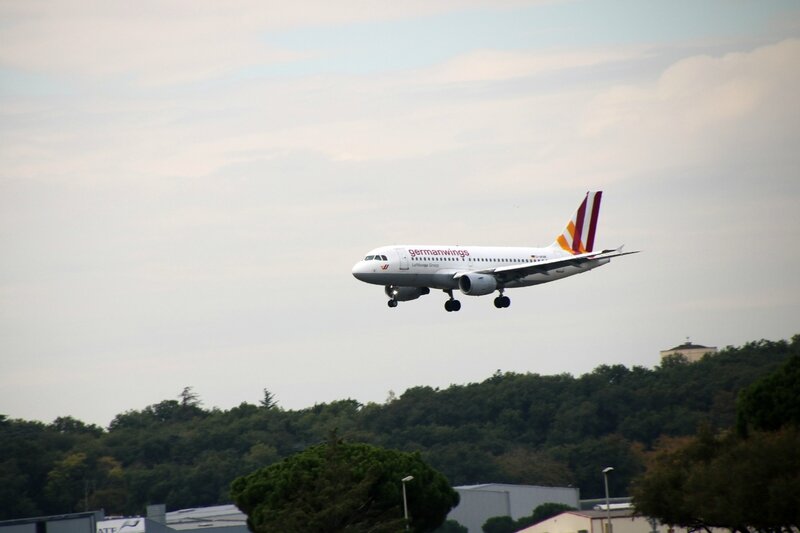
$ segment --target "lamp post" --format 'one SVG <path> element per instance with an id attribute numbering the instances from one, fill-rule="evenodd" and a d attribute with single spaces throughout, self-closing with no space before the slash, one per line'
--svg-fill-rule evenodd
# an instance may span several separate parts
<path id="1" fill-rule="evenodd" d="M 612 467 L 607 467 L 602 470 L 604 476 L 605 492 L 606 505 L 607 517 L 607 529 L 606 533 L 612 533 L 612 527 L 610 515 L 610 503 L 609 499 L 608 478 L 608 474 L 615 469 Z"/>
<path id="2" fill-rule="evenodd" d="M 404 514 L 405 522 L 405 530 L 408 531 L 409 529 L 409 524 L 408 511 L 406 491 L 406 483 L 413 480 L 413 476 L 409 475 L 401 479 L 403 495 Z"/>

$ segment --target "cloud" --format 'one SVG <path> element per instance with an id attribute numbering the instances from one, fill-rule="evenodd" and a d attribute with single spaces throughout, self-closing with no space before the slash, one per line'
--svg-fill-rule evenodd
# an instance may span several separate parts
<path id="1" fill-rule="evenodd" d="M 0 51 L 0 64 L 21 70 L 95 79 L 111 78 L 132 79 L 147 85 L 171 84 L 212 78 L 250 66 L 293 60 L 301 56 L 296 52 L 269 48 L 258 39 L 257 22 L 236 14 L 198 7 L 195 12 L 176 12 L 138 6 L 98 4 L 84 9 L 76 9 L 67 2 L 67 6 L 51 5 L 44 11 L 31 11 L 4 30 L 4 45 Z"/>
<path id="2" fill-rule="evenodd" d="M 671 65 L 653 82 L 616 86 L 602 92 L 594 97 L 581 127 L 582 136 L 604 146 L 615 146 L 611 154 L 620 161 L 626 158 L 634 165 L 668 165 L 672 162 L 704 162 L 714 160 L 740 161 L 743 156 L 761 161 L 782 161 L 786 155 L 785 148 L 789 139 L 799 140 L 797 124 L 800 117 L 800 103 L 795 95 L 800 92 L 800 71 L 792 66 L 800 63 L 800 40 L 790 39 L 747 52 L 732 53 L 719 57 L 705 55 L 686 58 Z"/>
<path id="3" fill-rule="evenodd" d="M 385 1 L 352 1 L 332 3 L 320 0 L 290 3 L 274 1 L 236 0 L 222 4 L 208 0 L 200 0 L 192 3 L 144 1 L 134 4 L 87 1 L 4 3 L 0 8 L 0 17 L 4 20 L 3 45 L 0 49 L 0 65 L 18 70 L 96 79 L 118 78 L 126 81 L 133 80 L 149 87 L 212 79 L 244 69 L 308 58 L 312 54 L 268 46 L 264 39 L 265 34 L 300 27 L 351 25 L 375 21 L 428 16 L 458 9 L 511 6 L 529 2 L 505 1 L 498 6 L 485 0 L 430 2 L 415 0 L 400 3 Z"/>
<path id="4" fill-rule="evenodd" d="M 642 56 L 642 49 L 631 49 L 536 51 L 477 50 L 452 59 L 442 65 L 432 68 L 430 72 L 421 74 L 421 79 L 434 83 L 496 82 L 540 75 L 557 71 L 575 69 L 631 60 Z"/>

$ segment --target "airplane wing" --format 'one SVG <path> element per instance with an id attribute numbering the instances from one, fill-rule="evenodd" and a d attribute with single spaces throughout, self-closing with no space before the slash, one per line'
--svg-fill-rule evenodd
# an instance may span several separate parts
<path id="1" fill-rule="evenodd" d="M 467 274 L 474 273 L 489 274 L 495 276 L 498 281 L 505 282 L 516 280 L 534 274 L 547 274 L 558 269 L 568 266 L 580 266 L 594 261 L 638 253 L 640 251 L 623 252 L 621 247 L 616 249 L 572 255 L 535 263 L 529 263 L 510 265 L 500 267 L 467 271 L 461 271 L 454 274 L 454 280 Z"/>

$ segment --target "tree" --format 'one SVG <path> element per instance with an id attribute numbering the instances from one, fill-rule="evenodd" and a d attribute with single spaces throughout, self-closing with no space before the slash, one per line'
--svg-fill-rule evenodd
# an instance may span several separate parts
<path id="1" fill-rule="evenodd" d="M 45 493 L 52 507 L 59 509 L 63 512 L 73 512 L 77 510 L 86 510 L 81 505 L 81 501 L 85 493 L 86 476 L 88 471 L 87 456 L 84 452 L 76 452 L 68 455 L 56 464 L 54 468 L 49 472 L 45 489 Z"/>
<path id="2" fill-rule="evenodd" d="M 81 421 L 69 416 L 57 417 L 50 425 L 50 427 L 61 433 L 87 434 L 93 436 L 99 436 L 103 433 L 103 429 L 93 424 L 88 425 Z"/>
<path id="3" fill-rule="evenodd" d="M 535 508 L 531 516 L 532 521 L 524 526 L 525 527 L 538 523 L 554 516 L 556 516 L 566 511 L 575 510 L 575 508 L 565 504 L 559 503 L 548 502 L 540 505 Z"/>
<path id="4" fill-rule="evenodd" d="M 198 407 L 201 403 L 200 399 L 198 394 L 194 392 L 192 386 L 186 386 L 179 395 L 181 402 L 181 406 L 186 407 Z"/>
<path id="5" fill-rule="evenodd" d="M 458 522 L 454 520 L 446 520 L 440 527 L 436 529 L 433 533 L 469 533 L 468 528 L 462 525 Z"/>
<path id="6" fill-rule="evenodd" d="M 737 426 L 741 434 L 746 435 L 748 428 L 772 431 L 779 429 L 785 425 L 790 424 L 800 427 L 800 377 L 800 353 L 796 353 L 775 372 L 757 381 L 743 391 L 739 396 Z M 795 336 L 793 345 L 800 344 L 800 336 Z"/>
<path id="7" fill-rule="evenodd" d="M 707 427 L 686 445 L 657 455 L 648 472 L 634 483 L 632 493 L 635 507 L 639 513 L 659 519 L 663 523 L 695 529 L 717 527 L 746 532 L 751 530 L 768 531 L 800 526 L 800 431 L 791 427 L 775 432 L 753 432 L 746 440 L 732 433 L 713 435 Z"/>
<path id="8" fill-rule="evenodd" d="M 498 516 L 489 518 L 483 525 L 481 530 L 485 533 L 514 533 L 517 529 L 515 520 L 509 516 Z"/>
<path id="9" fill-rule="evenodd" d="M 265 409 L 272 409 L 277 407 L 277 399 L 275 395 L 267 389 L 265 387 L 263 390 L 263 399 L 259 402 L 261 407 Z"/>
<path id="10" fill-rule="evenodd" d="M 609 479 L 611 495 L 629 494 L 629 481 L 643 470 L 647 457 L 665 452 L 664 445 L 672 442 L 673 452 L 691 440 L 701 422 L 709 422 L 711 436 L 733 427 L 737 420 L 736 397 L 742 391 L 800 352 L 800 335 L 790 342 L 763 340 L 721 350 L 718 354 L 693 363 L 669 361 L 654 369 L 606 364 L 578 378 L 568 374 L 549 376 L 500 372 L 482 382 L 443 388 L 413 387 L 386 404 L 363 404 L 348 398 L 295 411 L 243 403 L 229 410 L 205 409 L 190 387 L 174 398 L 116 415 L 106 431 L 64 415 L 50 424 L 0 418 L 0 519 L 62 513 L 88 506 L 122 514 L 140 513 L 146 504 L 157 500 L 175 508 L 231 502 L 229 491 L 231 480 L 277 462 L 323 440 L 331 429 L 338 428 L 348 439 L 397 450 L 419 451 L 423 460 L 458 485 L 498 481 L 579 486 L 584 497 L 603 496 L 603 477 L 597 465 L 616 467 Z M 761 386 L 762 393 L 781 390 L 785 400 L 757 398 L 757 409 L 748 410 L 746 393 L 740 401 L 748 430 L 754 434 L 774 426 L 762 422 L 773 414 L 786 421 L 800 385 L 779 386 Z"/>
<path id="11" fill-rule="evenodd" d="M 668 524 L 693 528 L 725 527 L 735 531 L 773 531 L 800 527 L 800 402 L 797 398 L 797 389 L 800 384 L 800 337 L 795 336 L 790 348 L 794 353 L 783 366 L 753 384 L 741 394 L 738 409 L 738 433 L 728 431 L 715 435 L 709 426 L 703 427 L 697 436 L 684 445 L 665 450 L 655 456 L 645 475 L 636 480 L 632 492 L 637 511 Z M 767 343 L 763 340 L 755 349 Z"/>
<path id="12" fill-rule="evenodd" d="M 554 459 L 544 452 L 521 447 L 516 447 L 495 458 L 495 462 L 502 472 L 502 481 L 510 483 L 552 486 L 565 486 L 574 484 L 573 475 L 567 465 Z"/>
<path id="13" fill-rule="evenodd" d="M 252 532 L 263 533 L 272 531 L 299 532 L 307 531 L 330 532 L 395 532 L 403 528 L 403 503 L 401 479 L 410 475 L 414 478 L 406 484 L 411 528 L 417 532 L 431 531 L 443 523 L 449 510 L 458 503 L 458 495 L 443 476 L 425 464 L 418 455 L 379 448 L 365 444 L 343 443 L 333 433 L 326 444 L 313 446 L 280 462 L 235 480 L 232 485 L 231 494 L 237 506 L 248 515 L 248 525 Z"/>
<path id="14" fill-rule="evenodd" d="M 535 507 L 531 515 L 525 516 L 515 520 L 509 516 L 501 516 L 493 517 L 487 520 L 482 527 L 484 533 L 513 533 L 569 510 L 574 510 L 575 508 L 565 504 L 548 502 Z"/>

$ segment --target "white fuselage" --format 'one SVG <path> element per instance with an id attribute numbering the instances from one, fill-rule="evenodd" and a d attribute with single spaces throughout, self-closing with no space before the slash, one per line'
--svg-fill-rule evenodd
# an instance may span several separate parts
<path id="1" fill-rule="evenodd" d="M 353 276 L 364 282 L 378 285 L 412 287 L 426 287 L 445 290 L 457 289 L 459 285 L 456 276 L 459 272 L 487 271 L 523 265 L 533 265 L 555 259 L 571 257 L 569 253 L 559 248 L 462 246 L 430 245 L 396 245 L 380 247 L 370 251 L 365 258 L 357 263 L 352 270 Z M 546 272 L 534 272 L 524 277 L 505 283 L 502 288 L 524 287 L 552 281 L 584 272 L 607 263 L 609 259 L 602 259 L 595 262 L 583 264 L 579 266 L 568 265 Z"/>

